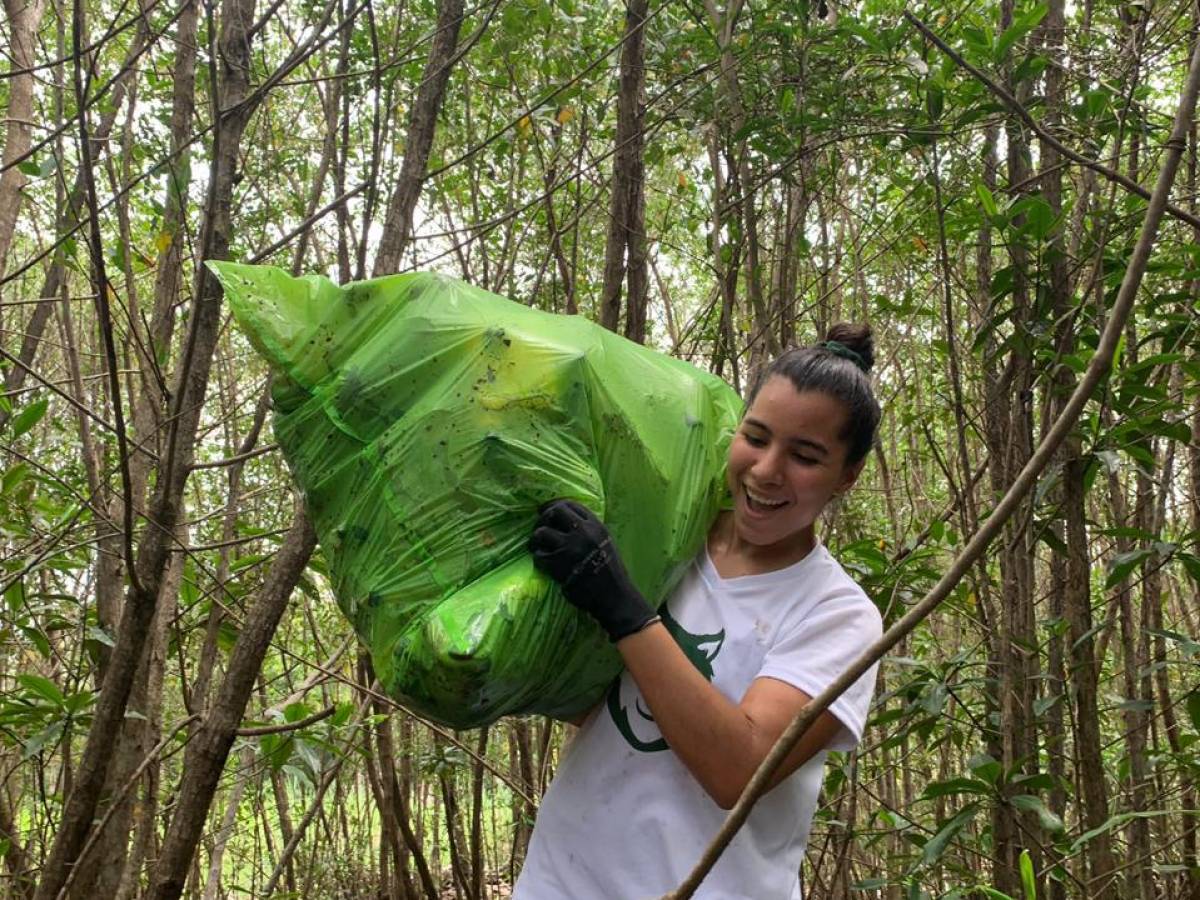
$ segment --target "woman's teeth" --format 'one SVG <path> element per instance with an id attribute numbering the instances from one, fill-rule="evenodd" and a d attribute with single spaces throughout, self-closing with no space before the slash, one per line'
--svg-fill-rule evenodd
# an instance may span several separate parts
<path id="1" fill-rule="evenodd" d="M 786 500 L 773 500 L 756 494 L 747 488 L 746 495 L 752 508 L 760 508 L 766 510 L 775 509 L 785 504 Z"/>

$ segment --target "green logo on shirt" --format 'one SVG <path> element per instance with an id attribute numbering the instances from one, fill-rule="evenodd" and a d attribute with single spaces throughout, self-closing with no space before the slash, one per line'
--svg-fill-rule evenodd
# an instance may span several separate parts
<path id="1" fill-rule="evenodd" d="M 607 696 L 607 707 L 617 729 L 631 747 L 641 752 L 656 752 L 669 749 L 648 709 L 644 705 L 640 692 L 632 678 L 623 673 L 611 686 Z M 659 612 L 668 631 L 698 671 L 711 683 L 714 673 L 713 662 L 721 650 L 725 637 L 725 630 L 712 634 L 694 634 L 687 631 L 673 618 L 665 603 Z"/>

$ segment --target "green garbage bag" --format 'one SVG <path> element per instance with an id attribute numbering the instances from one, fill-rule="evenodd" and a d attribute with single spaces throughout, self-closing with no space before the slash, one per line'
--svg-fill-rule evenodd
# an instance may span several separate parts
<path id="1" fill-rule="evenodd" d="M 321 276 L 295 278 L 274 267 L 208 263 L 222 283 L 233 315 L 273 371 L 274 426 L 278 442 L 306 499 L 340 606 L 369 650 L 377 676 L 389 694 L 435 721 L 465 729 L 514 713 L 577 714 L 595 702 L 620 668 L 619 658 L 597 625 L 556 596 L 555 584 L 535 570 L 526 548 L 539 506 L 556 496 L 576 499 L 604 518 L 635 582 L 652 602 L 659 603 L 698 550 L 724 495 L 724 461 L 742 402 L 725 383 L 689 365 L 646 349 L 583 319 L 542 313 L 450 278 L 424 273 L 386 277 L 339 287 Z"/>

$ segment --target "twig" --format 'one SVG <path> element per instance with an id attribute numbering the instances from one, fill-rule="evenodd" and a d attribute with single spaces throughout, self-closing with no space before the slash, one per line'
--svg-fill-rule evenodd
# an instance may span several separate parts
<path id="1" fill-rule="evenodd" d="M 1145 214 L 1142 230 L 1097 347 L 1088 367 L 1057 419 L 993 511 L 940 580 L 924 598 L 853 662 L 845 672 L 805 706 L 788 726 L 763 761 L 698 864 L 678 888 L 662 900 L 688 900 L 745 821 L 758 798 L 764 793 L 775 771 L 820 714 L 906 635 L 931 614 L 975 563 L 1018 508 L 1073 427 L 1087 402 L 1110 368 L 1149 259 L 1187 137 L 1200 85 L 1200 44 L 1196 44 L 1170 136 L 1165 145 L 1165 158 Z"/>
<path id="2" fill-rule="evenodd" d="M 234 733 L 241 737 L 255 737 L 283 733 L 289 731 L 301 729 L 332 716 L 336 710 L 336 705 L 331 704 L 325 708 L 303 719 L 292 722 L 286 722 L 275 725 L 246 727 L 237 729 Z"/>
<path id="3" fill-rule="evenodd" d="M 87 86 L 83 74 L 82 49 L 84 22 L 82 0 L 75 0 L 72 24 L 72 43 L 76 50 L 73 67 L 74 85 L 78 111 L 80 167 L 83 174 L 85 198 L 90 214 L 89 244 L 96 291 L 95 302 L 109 377 L 109 388 L 118 447 L 118 459 L 121 476 L 124 527 L 123 542 L 126 575 L 133 593 L 141 592 L 140 578 L 135 565 L 133 543 L 134 517 L 132 479 L 129 463 L 130 452 L 124 418 L 120 377 L 108 297 L 109 285 L 106 276 L 96 188 L 93 175 L 90 132 L 87 116 Z"/>
<path id="4" fill-rule="evenodd" d="M 208 469 L 231 466 L 249 459 L 275 451 L 280 448 L 277 443 L 272 443 L 232 456 L 209 462 L 194 463 L 190 466 L 192 470 Z"/>

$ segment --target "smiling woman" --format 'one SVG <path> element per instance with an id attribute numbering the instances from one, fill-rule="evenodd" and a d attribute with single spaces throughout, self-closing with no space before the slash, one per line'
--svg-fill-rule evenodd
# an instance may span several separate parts
<path id="1" fill-rule="evenodd" d="M 590 510 L 570 500 L 545 505 L 530 543 L 535 563 L 560 583 L 566 599 L 596 619 L 613 640 L 627 668 L 585 722 L 542 803 L 527 860 L 513 897 L 520 900 L 641 898 L 668 892 L 683 880 L 781 732 L 807 702 L 840 675 L 845 663 L 878 637 L 882 623 L 874 605 L 819 542 L 814 525 L 828 502 L 855 484 L 881 416 L 867 374 L 873 357 L 869 328 L 842 325 L 818 345 L 786 353 L 771 365 L 755 388 L 727 456 L 727 480 L 733 503 L 713 524 L 704 547 L 657 614 L 635 588 L 603 523 Z M 742 830 L 694 896 L 725 900 L 800 897 L 798 873 L 822 780 L 826 751 L 853 748 L 861 737 L 874 684 L 873 668 L 824 712 L 776 774 L 773 788 L 754 809 Z"/>

